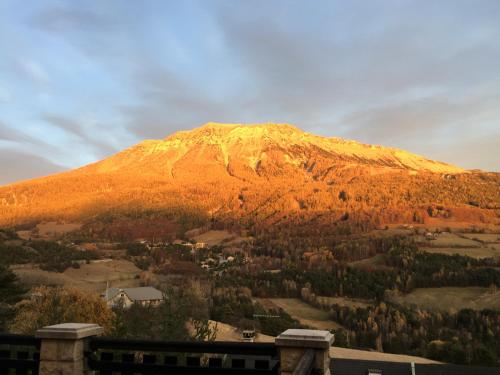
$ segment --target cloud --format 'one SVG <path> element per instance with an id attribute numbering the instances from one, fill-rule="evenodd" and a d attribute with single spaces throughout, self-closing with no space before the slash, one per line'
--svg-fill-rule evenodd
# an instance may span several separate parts
<path id="1" fill-rule="evenodd" d="M 94 148 L 94 149 L 100 157 L 111 154 L 117 151 L 117 149 L 104 140 L 92 124 L 87 124 L 67 118 L 63 116 L 54 114 L 44 114 L 43 119 L 47 122 L 53 125 L 81 141 L 85 142 L 84 143 L 83 147 L 88 146 Z M 96 134 L 100 138 L 95 138 Z"/>
<path id="2" fill-rule="evenodd" d="M 13 142 L 23 146 L 32 145 L 46 145 L 46 143 L 38 139 L 33 137 L 26 133 L 9 127 L 4 123 L 0 122 L 0 140 L 8 141 L 9 142 Z"/>
<path id="3" fill-rule="evenodd" d="M 25 19 L 0 22 L 0 29 L 6 28 L 16 40 L 24 40 L 18 29 L 28 32 L 18 70 L 38 85 L 51 85 L 51 100 L 34 101 L 32 85 L 12 84 L 6 87 L 16 99 L 10 102 L 20 115 L 8 119 L 10 124 L 20 124 L 26 118 L 36 125 L 41 118 L 49 131 L 57 128 L 51 141 L 58 149 L 40 148 L 49 159 L 66 161 L 69 166 L 90 161 L 145 138 L 161 138 L 177 130 L 192 128 L 208 121 L 235 122 L 289 122 L 323 135 L 338 136 L 404 148 L 435 158 L 441 155 L 449 162 L 460 164 L 469 138 L 471 150 L 488 139 L 500 120 L 499 28 L 500 2 L 483 0 L 478 2 L 460 1 L 423 2 L 353 1 L 298 2 L 257 0 L 253 2 L 205 1 L 145 3 L 101 2 L 52 2 L 35 6 Z M 489 156 L 476 156 L 489 166 L 500 162 L 499 147 L 495 147 Z M 18 57 L 17 43 L 11 44 L 12 56 Z M 22 135 L 3 135 L 21 140 Z"/>
<path id="4" fill-rule="evenodd" d="M 35 14 L 32 20 L 32 24 L 37 27 L 44 30 L 56 33 L 64 32 L 69 30 L 82 29 L 104 29 L 109 28 L 112 26 L 106 17 L 88 9 L 80 9 L 72 7 L 52 6 L 54 7 L 48 7 Z"/>
<path id="5" fill-rule="evenodd" d="M 371 108 L 349 114 L 342 119 L 342 123 L 349 128 L 349 135 L 364 142 L 390 143 L 394 145 L 411 142 L 415 138 L 426 139 L 429 143 L 429 137 L 438 137 L 455 138 L 461 134 L 463 138 L 471 133 L 484 135 L 490 137 L 491 130 L 488 125 L 492 118 L 500 118 L 500 110 L 495 103 L 500 103 L 500 94 L 486 93 L 482 93 L 458 99 L 454 98 L 430 97 L 409 101 L 409 100 L 389 105 Z M 474 127 L 469 126 L 474 123 Z"/>
<path id="6" fill-rule="evenodd" d="M 498 161 L 498 151 L 500 148 L 500 131 L 496 130 L 487 136 L 476 137 L 472 136 L 465 139 L 452 139 L 453 146 L 444 149 L 436 148 L 434 150 L 435 158 L 439 160 L 452 160 L 454 164 L 467 169 L 480 169 L 488 171 L 493 171 L 500 172 Z"/>
<path id="7" fill-rule="evenodd" d="M 500 50 L 494 43 L 500 36 L 499 28 L 481 19 L 483 31 L 479 37 L 473 35 L 478 25 L 468 20 L 469 28 L 465 29 L 459 19 L 466 16 L 456 11 L 457 17 L 432 14 L 432 10 L 422 6 L 404 8 L 353 2 L 350 7 L 325 6 L 319 14 L 314 6 L 267 7 L 256 16 L 248 6 L 240 4 L 223 8 L 216 14 L 231 56 L 247 70 L 251 85 L 257 87 L 249 101 L 258 111 L 280 112 L 303 123 L 335 119 L 338 114 L 407 99 L 412 100 L 421 95 L 447 95 L 457 90 L 461 92 L 495 76 L 499 69 L 492 63 L 500 58 Z M 344 19 L 353 22 L 346 25 Z"/>
<path id="8" fill-rule="evenodd" d="M 7 103 L 11 101 L 12 97 L 12 96 L 9 90 L 3 87 L 0 87 L 0 103 Z"/>
<path id="9" fill-rule="evenodd" d="M 44 158 L 17 150 L 0 148 L 0 160 L 2 161 L 0 164 L 0 184 L 6 184 L 18 181 L 46 175 L 62 171 L 64 168 L 51 162 Z"/>
<path id="10" fill-rule="evenodd" d="M 41 86 L 48 86 L 50 83 L 50 78 L 47 72 L 42 67 L 40 64 L 32 60 L 20 59 L 18 63 L 22 71 L 35 83 Z"/>
<path id="11" fill-rule="evenodd" d="M 199 125 L 205 122 L 223 117 L 229 119 L 224 114 L 228 112 L 228 106 L 207 95 L 203 95 L 202 91 L 190 82 L 169 72 L 164 68 L 145 63 L 132 79 L 132 84 L 139 99 L 139 104 L 119 107 L 120 112 L 125 116 L 127 128 L 140 138 L 152 138 L 163 137 L 180 128 L 187 128 Z"/>

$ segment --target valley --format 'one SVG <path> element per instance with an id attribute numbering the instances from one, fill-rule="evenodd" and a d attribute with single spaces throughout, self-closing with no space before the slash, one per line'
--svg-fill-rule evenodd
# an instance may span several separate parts
<path id="1" fill-rule="evenodd" d="M 220 323 L 220 337 L 240 338 L 243 331 L 254 331 L 264 341 L 290 328 L 324 329 L 335 333 L 337 350 L 344 348 L 346 356 L 365 351 L 425 357 L 430 361 L 497 365 L 500 357 L 500 293 L 499 174 L 465 170 L 400 150 L 311 135 L 287 124 L 247 125 L 209 123 L 195 130 L 176 133 L 162 140 L 146 141 L 99 162 L 72 171 L 0 187 L 0 263 L 15 273 L 20 283 L 35 296 L 59 289 L 63 293 L 87 293 L 95 298 L 111 288 L 155 287 L 169 297 L 156 311 L 146 306 L 135 306 L 129 310 L 110 309 L 115 321 L 106 320 L 108 334 L 120 337 L 184 339 L 192 335 L 216 340 L 215 321 Z M 17 318 L 12 327 L 22 327 L 22 318 Z M 146 322 L 139 318 L 146 313 L 150 317 Z"/>

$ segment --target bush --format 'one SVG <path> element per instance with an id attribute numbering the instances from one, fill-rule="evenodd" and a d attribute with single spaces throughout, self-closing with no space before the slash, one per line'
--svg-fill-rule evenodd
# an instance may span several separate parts
<path id="1" fill-rule="evenodd" d="M 127 255 L 132 256 L 140 256 L 146 254 L 148 249 L 147 248 L 144 244 L 138 243 L 130 243 L 126 245 L 127 253 Z"/>
<path id="2" fill-rule="evenodd" d="M 31 299 L 23 301 L 20 305 L 14 320 L 10 328 L 14 332 L 18 333 L 33 334 L 36 330 L 45 326 L 63 323 L 77 322 L 82 323 L 94 323 L 98 324 L 104 328 L 105 333 L 109 333 L 114 323 L 115 315 L 107 306 L 105 301 L 97 294 L 86 293 L 77 289 L 56 287 L 57 288 L 45 287 L 40 287 L 33 290 Z"/>

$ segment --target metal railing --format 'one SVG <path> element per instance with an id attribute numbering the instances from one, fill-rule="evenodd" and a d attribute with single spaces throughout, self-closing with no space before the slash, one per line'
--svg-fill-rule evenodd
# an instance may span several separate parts
<path id="1" fill-rule="evenodd" d="M 207 342 L 178 342 L 134 340 L 123 340 L 103 338 L 92 338 L 89 342 L 89 349 L 86 353 L 87 363 L 90 369 L 104 375 L 115 373 L 128 374 L 159 374 L 163 373 L 174 374 L 250 374 L 266 375 L 279 373 L 279 361 L 277 347 L 272 343 Z"/>
<path id="2" fill-rule="evenodd" d="M 0 375 L 7 375 L 13 374 L 17 375 L 38 374 L 40 354 L 40 345 L 41 341 L 33 336 L 0 333 Z"/>

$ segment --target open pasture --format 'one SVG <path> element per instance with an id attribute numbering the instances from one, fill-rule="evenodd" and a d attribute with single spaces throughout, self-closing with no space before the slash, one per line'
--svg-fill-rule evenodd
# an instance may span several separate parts
<path id="1" fill-rule="evenodd" d="M 359 308 L 365 308 L 372 305 L 372 301 L 361 299 L 357 299 L 342 297 L 336 297 L 318 296 L 317 299 L 320 303 L 326 306 L 336 304 L 340 306 L 346 306 L 354 309 Z"/>
<path id="2" fill-rule="evenodd" d="M 349 265 L 356 268 L 366 270 L 370 269 L 385 270 L 390 270 L 393 268 L 385 264 L 386 256 L 385 254 L 378 254 L 374 256 L 357 261 L 349 262 Z"/>
<path id="3" fill-rule="evenodd" d="M 248 240 L 248 238 L 242 237 L 228 231 L 224 230 L 211 230 L 197 235 L 190 237 L 197 242 L 201 242 L 205 243 L 209 246 L 224 245 L 234 245 Z"/>
<path id="4" fill-rule="evenodd" d="M 485 246 L 487 247 L 469 248 L 464 248 L 442 247 L 420 247 L 419 249 L 426 252 L 433 253 L 449 255 L 453 255 L 457 254 L 462 256 L 466 256 L 477 259 L 488 258 L 500 258 L 500 248 L 498 249 L 493 248 L 493 246 Z"/>
<path id="5" fill-rule="evenodd" d="M 445 232 L 440 234 L 434 239 L 428 241 L 431 246 L 436 247 L 479 247 L 483 245 L 479 242 L 468 238 L 464 238 L 454 233 Z M 419 241 L 426 241 L 426 239 L 422 236 L 420 236 Z"/>
<path id="6" fill-rule="evenodd" d="M 487 243 L 496 243 L 494 242 L 500 243 L 500 234 L 490 233 L 463 233 L 462 236 L 466 237 L 469 239 L 477 241 L 478 240 Z"/>
<path id="7" fill-rule="evenodd" d="M 36 266 L 30 265 L 14 266 L 12 268 L 23 284 L 30 286 L 47 285 L 68 286 L 88 291 L 99 292 L 104 291 L 108 282 L 111 287 L 136 287 L 140 285 L 139 275 L 142 271 L 131 262 L 124 260 L 112 260 L 107 262 L 98 262 L 87 264 L 83 264 L 79 269 L 69 268 L 62 273 L 45 271 L 40 269 Z"/>
<path id="8" fill-rule="evenodd" d="M 422 288 L 416 289 L 408 294 L 393 297 L 391 302 L 406 306 L 410 306 L 414 305 L 420 308 L 435 311 L 447 311 L 450 309 L 458 310 L 468 308 L 477 310 L 486 309 L 500 309 L 500 291 L 491 292 L 488 288 L 476 287 L 444 287 L 440 288 Z"/>
<path id="9" fill-rule="evenodd" d="M 296 298 L 258 298 L 257 300 L 261 305 L 267 309 L 276 309 L 281 308 L 295 319 L 296 319 L 302 324 L 318 329 L 324 329 L 328 330 L 342 327 L 339 324 L 329 319 L 329 315 L 328 312 L 322 310 L 314 307 Z"/>

